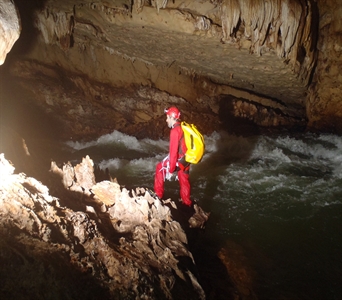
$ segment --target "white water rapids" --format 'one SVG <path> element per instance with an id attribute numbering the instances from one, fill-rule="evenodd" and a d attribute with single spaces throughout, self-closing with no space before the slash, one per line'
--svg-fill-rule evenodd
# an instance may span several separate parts
<path id="1" fill-rule="evenodd" d="M 210 136 L 206 136 L 206 153 L 202 161 L 197 165 L 193 165 L 190 174 L 193 198 L 197 200 L 204 209 L 212 213 L 204 235 L 203 242 L 222 243 L 227 240 L 232 240 L 242 246 L 253 270 L 257 273 L 254 289 L 258 299 L 341 299 L 341 279 L 342 228 L 342 137 L 329 134 L 307 134 L 240 137 L 223 133 L 214 133 Z M 148 139 L 140 140 L 115 131 L 92 142 L 67 142 L 71 157 L 77 161 L 87 153 L 103 169 L 108 168 L 113 177 L 117 178 L 119 183 L 128 187 L 145 186 L 153 189 L 153 179 L 156 163 L 166 156 L 168 148 L 168 140 L 155 141 Z M 178 196 L 178 182 L 166 182 L 165 198 L 170 197 L 177 202 Z"/>

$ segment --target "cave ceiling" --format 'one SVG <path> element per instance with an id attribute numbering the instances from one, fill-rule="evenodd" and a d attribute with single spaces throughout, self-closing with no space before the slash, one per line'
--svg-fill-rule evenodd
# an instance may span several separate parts
<path id="1" fill-rule="evenodd" d="M 96 42 L 132 60 L 141 60 L 149 64 L 167 66 L 176 65 L 200 76 L 206 77 L 215 82 L 269 97 L 290 104 L 303 104 L 305 93 L 314 58 L 312 46 L 308 39 L 313 40 L 312 10 L 309 2 L 301 1 L 266 1 L 228 0 L 219 2 L 211 1 L 178 0 L 172 1 L 134 1 L 117 0 L 95 1 L 79 0 L 54 2 L 50 0 L 45 3 L 47 7 L 57 8 L 62 12 L 72 12 L 72 35 L 86 37 L 92 41 L 96 36 Z M 301 66 L 301 60 L 309 61 L 307 65 Z M 300 67 L 305 68 L 304 75 L 300 73 Z M 66 26 L 60 20 L 61 27 Z M 55 18 L 59 16 L 55 11 Z M 71 18 L 69 15 L 65 21 Z"/>
<path id="2" fill-rule="evenodd" d="M 141 60 L 149 64 L 167 67 L 174 65 L 200 76 L 205 77 L 217 83 L 230 86 L 257 94 L 280 100 L 285 103 L 301 103 L 305 94 L 305 83 L 301 82 L 288 64 L 279 58 L 275 53 L 267 52 L 260 56 L 254 55 L 247 50 L 235 45 L 221 43 L 220 39 L 213 37 L 209 38 L 198 35 L 177 32 L 146 26 L 121 26 L 113 25 L 105 31 L 109 39 L 99 42 L 132 60 Z M 80 29 L 77 34 L 86 36 L 87 32 Z"/>
<path id="3" fill-rule="evenodd" d="M 125 77 L 125 85 L 132 77 L 132 83 L 153 86 L 170 94 L 186 98 L 186 93 L 181 94 L 182 87 L 173 79 L 178 74 L 187 74 L 191 79 L 190 85 L 196 90 L 200 86 L 200 93 L 212 96 L 232 95 L 267 108 L 278 109 L 285 115 L 299 119 L 305 118 L 305 103 L 306 95 L 316 61 L 316 41 L 317 31 L 315 21 L 316 11 L 312 1 L 300 0 L 276 0 L 262 1 L 234 0 L 176 0 L 172 1 L 146 0 L 129 1 L 125 0 L 61 0 L 57 2 L 52 0 L 27 2 L 22 0 L 17 0 L 20 10 L 32 12 L 31 21 L 39 35 L 37 42 L 30 54 L 33 59 L 86 75 L 100 81 L 115 84 Z M 115 55 L 126 61 L 126 65 L 116 65 Z M 175 75 L 170 77 L 170 69 Z M 164 79 L 164 85 L 159 84 Z M 118 69 L 123 70 L 121 75 Z"/>

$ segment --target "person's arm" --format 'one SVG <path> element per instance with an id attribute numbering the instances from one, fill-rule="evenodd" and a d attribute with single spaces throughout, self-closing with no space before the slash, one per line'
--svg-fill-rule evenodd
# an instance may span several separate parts
<path id="1" fill-rule="evenodd" d="M 178 142 L 179 144 L 178 132 L 176 128 L 172 128 L 170 132 L 170 136 L 169 153 L 169 161 L 170 167 L 169 172 L 171 173 L 175 172 L 176 168 L 176 163 L 178 159 Z"/>

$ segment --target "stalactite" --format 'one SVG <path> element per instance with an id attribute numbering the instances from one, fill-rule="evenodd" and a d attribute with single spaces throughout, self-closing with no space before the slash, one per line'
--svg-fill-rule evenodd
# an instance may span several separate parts
<path id="1" fill-rule="evenodd" d="M 168 0 L 151 0 L 151 5 L 157 9 L 157 10 L 158 15 L 161 8 L 166 8 Z"/>
<path id="2" fill-rule="evenodd" d="M 312 9 L 310 1 L 302 0 L 224 0 L 220 5 L 220 14 L 222 29 L 222 42 L 231 42 L 235 40 L 240 25 L 245 32 L 241 38 L 246 39 L 251 41 L 250 52 L 258 55 L 262 55 L 263 49 L 268 50 L 274 49 L 278 56 L 283 59 L 291 62 L 293 70 L 299 75 L 304 82 L 308 83 L 308 79 L 314 64 L 315 56 L 313 48 L 312 29 Z M 305 56 L 298 61 L 300 55 Z"/>
<path id="3" fill-rule="evenodd" d="M 234 27 L 236 27 L 238 23 L 240 16 L 240 9 L 239 5 L 238 0 L 224 0 L 221 5 L 221 17 L 223 36 L 223 41 L 228 41 L 233 33 Z"/>
<path id="4" fill-rule="evenodd" d="M 302 8 L 300 4 L 293 0 L 283 0 L 281 4 L 281 23 L 280 28 L 282 39 L 282 43 L 278 51 L 278 55 L 281 57 L 288 58 L 291 48 L 296 42 L 296 36 L 298 32 L 299 23 L 301 18 L 302 12 Z"/>
<path id="5" fill-rule="evenodd" d="M 306 19 L 305 17 L 306 22 L 304 22 L 302 33 L 302 41 L 303 43 L 302 48 L 305 53 L 301 54 L 305 58 L 299 60 L 302 60 L 301 68 L 299 71 L 299 76 L 308 85 L 311 72 L 315 64 L 316 60 L 316 53 L 314 50 L 313 45 L 315 45 L 316 37 L 314 33 L 313 26 L 313 11 L 312 4 L 308 0 L 306 10 Z"/>
<path id="6" fill-rule="evenodd" d="M 44 40 L 46 44 L 52 44 L 57 41 L 63 50 L 66 50 L 70 48 L 71 37 L 74 25 L 72 14 L 71 12 L 55 12 L 46 10 L 44 13 L 36 13 L 35 25 L 41 32 L 43 36 Z"/>
<path id="7" fill-rule="evenodd" d="M 258 47 L 263 46 L 267 38 L 270 33 L 270 28 L 273 28 L 276 21 L 278 20 L 279 16 L 279 8 L 280 2 L 279 0 L 275 1 L 273 1 L 267 0 L 269 1 L 264 1 L 264 10 L 265 14 L 264 17 L 264 21 L 260 29 L 260 36 L 259 40 Z M 261 54 L 259 49 L 258 54 Z M 275 40 L 276 38 L 273 37 Z"/>

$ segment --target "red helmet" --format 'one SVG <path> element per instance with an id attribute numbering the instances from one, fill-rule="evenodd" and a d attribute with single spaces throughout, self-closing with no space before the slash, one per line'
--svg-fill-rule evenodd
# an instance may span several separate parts
<path id="1" fill-rule="evenodd" d="M 179 119 L 181 114 L 179 110 L 177 110 L 179 109 L 175 107 L 171 107 L 169 108 L 164 110 L 165 113 L 170 116 L 174 118 L 175 119 Z"/>

